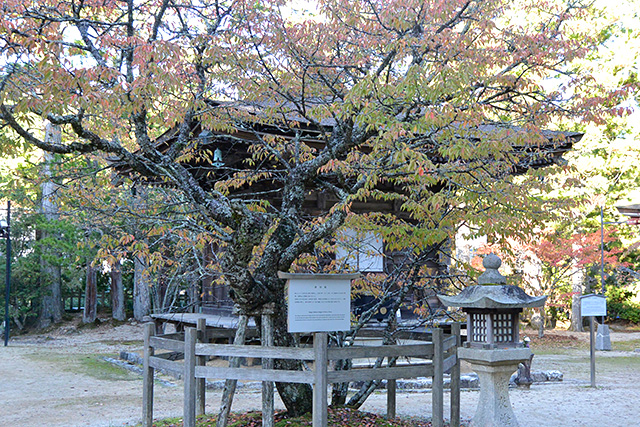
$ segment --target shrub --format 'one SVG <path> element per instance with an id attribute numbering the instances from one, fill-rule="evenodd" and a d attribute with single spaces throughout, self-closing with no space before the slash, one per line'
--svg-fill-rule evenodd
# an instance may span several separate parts
<path id="1" fill-rule="evenodd" d="M 631 298 L 635 296 L 634 292 L 622 287 L 609 286 L 606 293 L 607 299 L 607 313 L 609 318 L 613 320 L 624 320 L 633 323 L 640 323 L 640 304 L 632 302 Z"/>

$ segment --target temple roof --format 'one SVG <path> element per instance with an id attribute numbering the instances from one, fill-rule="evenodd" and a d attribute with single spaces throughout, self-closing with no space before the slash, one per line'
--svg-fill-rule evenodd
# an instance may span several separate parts
<path id="1" fill-rule="evenodd" d="M 247 167 L 246 160 L 251 157 L 249 147 L 261 138 L 281 138 L 285 140 L 299 139 L 311 148 L 320 150 L 325 147 L 327 137 L 337 123 L 331 118 L 320 118 L 312 120 L 304 117 L 297 110 L 300 106 L 284 104 L 276 107 L 282 110 L 281 121 L 277 123 L 264 112 L 276 104 L 269 102 L 252 103 L 242 102 L 208 101 L 209 106 L 224 117 L 233 117 L 233 126 L 219 130 L 208 130 L 196 119 L 190 125 L 187 145 L 198 152 L 220 149 L 221 164 L 212 163 L 199 158 L 182 162 L 204 187 L 231 176 L 235 171 L 252 169 Z M 478 144 L 485 139 L 513 138 L 509 158 L 517 158 L 512 166 L 512 174 L 522 174 L 529 170 L 564 163 L 563 156 L 584 134 L 576 132 L 541 130 L 533 134 L 525 128 L 498 123 L 489 123 L 468 127 L 460 123 L 452 123 L 447 128 L 451 138 L 466 139 Z M 468 161 L 460 156 L 447 156 L 441 153 L 439 140 L 446 130 L 440 129 L 419 137 L 422 152 L 435 164 Z M 153 141 L 154 148 L 163 154 L 178 140 L 181 127 L 173 126 Z M 137 175 L 122 158 L 108 159 L 121 176 Z M 145 184 L 163 185 L 163 181 L 150 176 Z M 309 108 L 319 105 L 320 101 L 306 100 Z M 491 162 L 497 160 L 489 156 L 484 160 Z M 362 152 L 369 151 L 370 147 L 361 147 Z"/>

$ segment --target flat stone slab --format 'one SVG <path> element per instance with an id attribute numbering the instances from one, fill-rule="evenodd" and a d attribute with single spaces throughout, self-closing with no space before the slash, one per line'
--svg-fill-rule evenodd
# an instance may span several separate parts
<path id="1" fill-rule="evenodd" d="M 237 328 L 239 320 L 238 316 L 230 316 L 196 313 L 167 313 L 163 314 L 154 314 L 150 316 L 154 320 L 158 319 L 169 323 L 186 325 L 196 327 L 199 318 L 204 318 L 206 322 L 207 327 L 231 329 Z M 256 327 L 253 318 L 249 319 L 248 327 Z"/>
<path id="2" fill-rule="evenodd" d="M 490 349 L 492 350 L 460 347 L 458 350 L 458 357 L 463 360 L 466 360 L 472 363 L 483 364 L 506 364 L 528 360 L 533 352 L 528 348 Z"/>

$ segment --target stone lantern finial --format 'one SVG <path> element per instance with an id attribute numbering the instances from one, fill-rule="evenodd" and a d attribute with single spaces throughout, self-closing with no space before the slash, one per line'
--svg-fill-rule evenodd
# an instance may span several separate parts
<path id="1" fill-rule="evenodd" d="M 492 285 L 490 284 L 501 285 L 506 284 L 506 279 L 498 270 L 502 263 L 501 259 L 497 256 L 492 253 L 485 256 L 483 260 L 483 266 L 485 267 L 485 271 L 478 278 L 478 284 L 481 285 Z"/>

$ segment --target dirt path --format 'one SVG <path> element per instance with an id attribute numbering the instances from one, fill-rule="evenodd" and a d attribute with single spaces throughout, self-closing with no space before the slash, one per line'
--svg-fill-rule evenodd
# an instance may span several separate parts
<path id="1" fill-rule="evenodd" d="M 65 327 L 45 336 L 18 337 L 11 340 L 9 347 L 0 347 L 0 424 L 8 426 L 122 426 L 140 421 L 142 380 L 139 376 L 113 367 L 100 359 L 100 355 L 116 355 L 123 347 L 132 350 L 140 348 L 141 326 L 128 324 L 113 328 L 103 327 L 78 333 L 74 327 Z M 637 425 L 640 414 L 640 353 L 632 350 L 640 345 L 640 333 L 612 333 L 613 342 L 629 341 L 622 351 L 598 352 L 597 365 L 597 389 L 589 388 L 589 353 L 585 348 L 562 347 L 541 351 L 534 359 L 534 369 L 559 370 L 564 373 L 565 382 L 532 386 L 531 390 L 512 390 L 510 394 L 515 413 L 522 426 L 580 426 L 589 427 Z M 159 385 L 155 386 L 155 417 L 180 416 L 182 409 L 182 385 L 177 381 L 175 386 Z M 398 393 L 398 414 L 405 416 L 429 417 L 431 404 L 431 393 Z M 260 409 L 260 393 L 244 391 L 234 400 L 234 410 Z M 478 391 L 462 391 L 462 416 L 469 420 L 476 410 Z M 385 393 L 373 395 L 363 409 L 373 412 L 384 412 L 386 403 Z M 220 398 L 220 392 L 207 392 L 207 411 L 215 412 Z M 576 334 L 576 341 L 583 344 L 588 334 Z M 447 406 L 449 396 L 444 395 Z"/>

